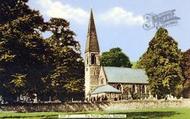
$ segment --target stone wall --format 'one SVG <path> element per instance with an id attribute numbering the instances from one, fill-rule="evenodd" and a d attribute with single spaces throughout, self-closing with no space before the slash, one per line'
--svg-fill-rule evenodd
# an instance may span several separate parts
<path id="1" fill-rule="evenodd" d="M 1 105 L 1 110 L 3 111 L 7 111 L 26 112 L 34 112 L 32 111 L 41 112 L 45 112 L 49 111 L 54 112 L 73 112 L 92 111 L 121 111 L 133 109 L 138 109 L 153 108 L 157 108 L 176 107 L 186 107 L 190 108 L 190 99 L 185 99 L 181 100 L 174 100 L 170 101 L 160 100 L 136 100 L 126 101 L 108 102 L 89 103 L 80 102 L 74 103 L 56 103 L 38 104 L 23 104 L 5 105 Z"/>
<path id="2" fill-rule="evenodd" d="M 163 108 L 172 107 L 170 108 L 174 107 L 183 108 L 183 107 L 190 108 L 190 99 L 185 99 L 181 100 L 169 100 L 171 101 L 167 100 L 166 101 L 164 100 L 147 100 L 133 101 L 135 100 L 131 101 L 127 101 L 117 102 L 113 103 L 102 110 L 109 111 L 122 111 L 134 109 L 145 109 L 152 108 L 150 109 L 155 108 Z"/>

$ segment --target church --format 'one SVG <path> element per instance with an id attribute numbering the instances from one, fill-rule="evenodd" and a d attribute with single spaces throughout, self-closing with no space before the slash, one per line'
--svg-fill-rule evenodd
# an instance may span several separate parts
<path id="1" fill-rule="evenodd" d="M 100 61 L 100 51 L 98 39 L 96 31 L 95 21 L 94 19 L 92 10 L 91 10 L 89 23 L 88 28 L 86 45 L 85 52 L 85 100 L 88 101 L 102 101 L 106 100 L 107 101 L 135 99 L 140 99 L 148 97 L 150 93 L 148 85 L 149 84 L 147 75 L 143 69 L 136 69 L 120 67 L 107 67 L 101 66 Z"/>

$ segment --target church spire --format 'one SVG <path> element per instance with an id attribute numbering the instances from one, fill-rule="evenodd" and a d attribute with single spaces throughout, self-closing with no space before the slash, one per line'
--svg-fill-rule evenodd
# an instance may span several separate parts
<path id="1" fill-rule="evenodd" d="M 88 52 L 101 52 L 99 51 L 99 47 L 98 38 L 97 37 L 95 24 L 92 10 L 91 8 L 90 18 L 88 28 L 87 39 L 85 53 Z"/>

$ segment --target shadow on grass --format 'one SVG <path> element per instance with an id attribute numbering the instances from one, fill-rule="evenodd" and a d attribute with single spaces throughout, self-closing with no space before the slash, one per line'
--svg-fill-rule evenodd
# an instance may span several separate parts
<path id="1" fill-rule="evenodd" d="M 143 112 L 123 112 L 119 113 L 121 112 L 115 113 L 110 113 L 113 114 L 126 114 L 127 119 L 159 119 L 164 117 L 168 117 L 168 118 L 178 114 L 179 114 L 181 113 L 177 113 L 174 111 L 147 111 L 149 112 L 145 111 Z"/>

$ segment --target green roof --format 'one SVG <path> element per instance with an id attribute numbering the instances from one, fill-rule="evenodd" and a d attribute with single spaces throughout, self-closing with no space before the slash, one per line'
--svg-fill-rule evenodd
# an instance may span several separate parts
<path id="1" fill-rule="evenodd" d="M 100 86 L 95 89 L 92 93 L 92 94 L 105 93 L 121 93 L 121 91 L 117 89 L 112 86 L 108 85 L 103 85 L 105 86 Z"/>
<path id="2" fill-rule="evenodd" d="M 139 84 L 148 84 L 148 78 L 145 71 L 142 69 L 133 69 L 129 68 L 117 67 L 103 67 L 105 72 L 106 78 L 107 76 L 108 83 L 128 83 L 132 84 L 130 83 Z"/>

